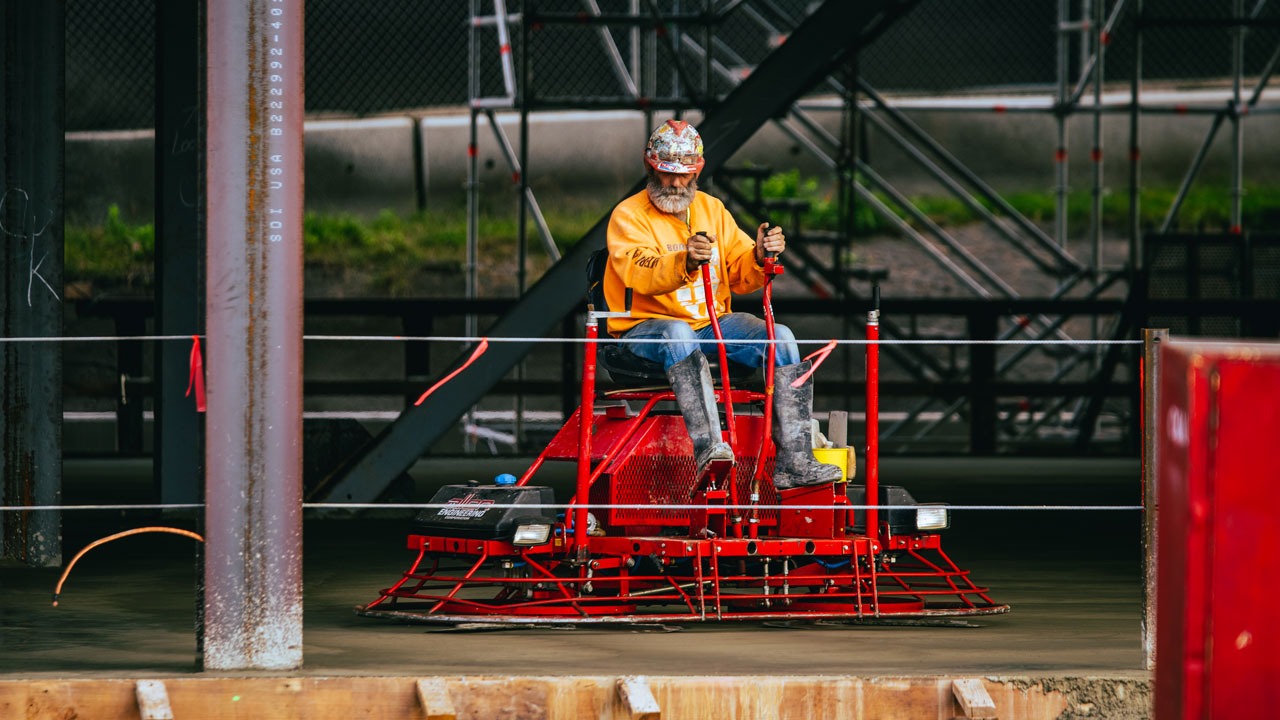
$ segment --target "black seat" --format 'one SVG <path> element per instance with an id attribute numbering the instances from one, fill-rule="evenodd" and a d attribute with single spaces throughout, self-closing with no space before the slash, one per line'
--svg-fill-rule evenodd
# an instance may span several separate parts
<path id="1" fill-rule="evenodd" d="M 669 384 L 665 371 L 660 363 L 641 358 L 622 345 L 615 343 L 601 343 L 598 348 L 597 365 L 604 368 L 614 383 L 629 387 L 636 387 L 658 385 L 665 386 Z M 610 310 L 606 302 L 603 284 L 605 271 L 608 261 L 607 248 L 593 252 L 587 263 L 588 289 L 588 300 L 596 310 L 606 311 Z M 729 361 L 730 383 L 737 384 L 750 380 L 756 373 L 756 368 Z M 708 357 L 714 381 L 718 382 L 720 378 L 717 353 L 713 352 Z M 602 323 L 599 337 L 608 337 L 606 326 Z"/>

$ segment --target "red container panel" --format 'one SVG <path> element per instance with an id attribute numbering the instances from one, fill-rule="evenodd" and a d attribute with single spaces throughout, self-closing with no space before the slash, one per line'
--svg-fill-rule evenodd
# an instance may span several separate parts
<path id="1" fill-rule="evenodd" d="M 1156 718 L 1163 720 L 1202 718 L 1271 718 L 1280 713 L 1280 625 L 1275 618 L 1275 603 L 1280 597 L 1280 435 L 1280 344 L 1190 343 L 1174 341 L 1162 346 L 1159 388 L 1157 593 Z"/>

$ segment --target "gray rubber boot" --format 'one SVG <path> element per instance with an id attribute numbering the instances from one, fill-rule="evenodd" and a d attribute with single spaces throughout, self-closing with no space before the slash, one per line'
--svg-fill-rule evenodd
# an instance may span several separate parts
<path id="1" fill-rule="evenodd" d="M 774 413 L 771 432 L 776 448 L 773 483 L 777 491 L 832 483 L 842 479 L 842 472 L 839 466 L 817 462 L 812 453 L 811 421 L 812 409 L 812 379 L 807 380 L 800 388 L 792 388 L 791 383 L 810 369 L 807 361 L 792 365 L 776 367 L 774 375 Z"/>
<path id="2" fill-rule="evenodd" d="M 734 451 L 723 439 L 708 362 L 701 351 L 695 350 L 691 355 L 668 368 L 666 372 L 694 447 L 696 469 L 695 478 L 701 478 L 709 463 L 716 461 L 734 462 Z"/>

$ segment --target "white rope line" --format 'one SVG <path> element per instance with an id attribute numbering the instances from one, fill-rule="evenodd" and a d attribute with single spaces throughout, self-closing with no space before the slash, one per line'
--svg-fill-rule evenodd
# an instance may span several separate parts
<path id="1" fill-rule="evenodd" d="M 754 505 L 744 504 L 728 505 L 670 504 L 515 504 L 495 503 L 491 504 L 427 503 L 301 503 L 302 509 L 443 509 L 447 508 L 498 509 L 575 509 L 602 510 L 606 509 L 627 510 L 772 510 L 783 509 L 806 510 L 864 510 L 868 509 L 907 510 L 923 508 L 941 508 L 949 510 L 1012 511 L 1118 511 L 1143 510 L 1143 505 L 865 505 L 844 504 L 840 505 Z M 200 509 L 206 506 L 201 504 L 108 504 L 104 505 L 26 505 L 0 506 L 0 512 L 106 510 Z"/>
<path id="2" fill-rule="evenodd" d="M 0 343 L 16 343 L 20 342 L 41 343 L 99 342 L 132 341 L 149 341 L 192 340 L 194 333 L 184 335 L 143 335 L 121 336 L 52 336 L 0 337 Z M 205 335 L 200 335 L 200 339 L 205 339 Z"/>
<path id="3" fill-rule="evenodd" d="M 751 339 L 718 341 L 714 339 L 683 341 L 676 341 L 660 338 L 569 338 L 474 336 L 330 335 L 303 335 L 304 341 L 353 342 L 437 342 L 474 343 L 484 339 L 491 343 L 550 344 L 668 344 L 672 342 L 690 342 L 700 344 L 781 344 L 788 341 L 761 339 Z M 981 340 L 957 338 L 953 339 L 835 339 L 837 345 L 1064 345 L 1080 346 L 1101 345 L 1141 345 L 1143 340 L 1033 339 L 1000 339 Z M 137 335 L 130 336 L 0 337 L 0 343 L 56 343 L 146 341 L 190 341 L 194 335 Z M 834 341 L 830 339 L 796 339 L 796 343 L 802 345 L 825 345 Z M 200 338 L 207 341 L 206 335 Z"/>
<path id="4" fill-rule="evenodd" d="M 0 512 L 52 511 L 99 510 L 147 510 L 158 509 L 162 510 L 179 509 L 202 509 L 206 506 L 202 504 L 102 504 L 100 505 L 30 505 L 0 506 Z"/>

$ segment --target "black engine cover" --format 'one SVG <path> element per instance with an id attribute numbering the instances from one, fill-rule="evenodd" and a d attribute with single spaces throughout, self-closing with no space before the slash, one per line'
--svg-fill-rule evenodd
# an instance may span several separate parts
<path id="1" fill-rule="evenodd" d="M 554 503 L 553 489 L 541 486 L 449 485 L 437 490 L 430 503 L 448 504 L 443 508 L 421 510 L 414 519 L 414 528 L 418 533 L 433 536 L 488 540 L 511 541 L 519 524 L 555 524 L 555 511 L 551 509 L 493 508 L 488 506 L 510 504 L 549 505 Z"/>

